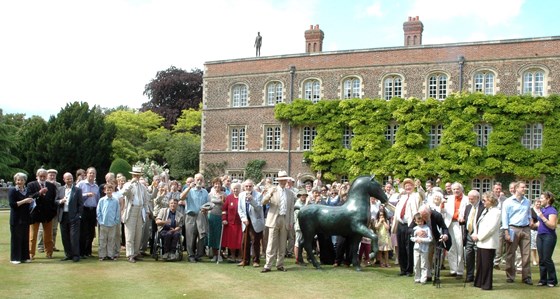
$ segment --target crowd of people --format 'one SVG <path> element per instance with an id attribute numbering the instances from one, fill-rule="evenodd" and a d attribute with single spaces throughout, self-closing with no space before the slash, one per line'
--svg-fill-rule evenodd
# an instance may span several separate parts
<path id="1" fill-rule="evenodd" d="M 122 174 L 107 173 L 104 184 L 97 185 L 95 168 L 62 174 L 62 184 L 56 181 L 57 170 L 37 169 L 35 180 L 29 182 L 26 173 L 14 174 L 14 186 L 9 189 L 11 244 L 11 264 L 30 262 L 37 257 L 37 242 L 48 260 L 53 258 L 58 225 L 65 254 L 61 261 L 94 258 L 93 243 L 97 237 L 98 261 L 115 261 L 119 259 L 123 248 L 126 261 L 133 263 L 158 254 L 156 244 L 161 241 L 161 258 L 168 261 L 177 261 L 185 250 L 188 262 L 197 263 L 208 257 L 213 263 L 227 262 L 259 268 L 264 257 L 261 273 L 271 272 L 273 267 L 282 272 L 287 271 L 285 258 L 295 256 L 297 263 L 305 263 L 299 245 L 303 238 L 297 219 L 298 211 L 309 204 L 340 206 L 347 200 L 350 183 L 323 184 L 320 171 L 314 179 L 299 175 L 294 179 L 281 170 L 275 178 L 266 178 L 259 182 L 233 180 L 227 175 L 213 179 L 207 188 L 203 174 L 199 173 L 182 183 L 171 179 L 166 172 L 154 176 L 150 183 L 140 167 L 132 167 L 130 181 Z M 434 279 L 433 264 L 442 265 L 441 259 L 446 257 L 449 274 L 484 290 L 492 290 L 493 271 L 504 267 L 507 283 L 514 283 L 517 274 L 521 274 L 521 282 L 532 286 L 531 264 L 540 266 L 538 285 L 555 287 L 558 283 L 552 256 L 556 243 L 557 210 L 552 206 L 556 196 L 547 191 L 532 203 L 525 195 L 526 185 L 522 181 L 510 183 L 509 193 L 503 192 L 501 183 L 495 183 L 492 191 L 481 194 L 476 190 L 465 191 L 462 184 L 447 182 L 444 189 L 438 188 L 439 182 L 427 181 L 423 187 L 420 180 L 407 179 L 386 182 L 384 190 L 389 201 L 383 205 L 377 198 L 371 198 L 369 227 L 377 233 L 378 240 L 363 238 L 358 252 L 349 252 L 345 236 L 317 235 L 313 243 L 322 263 L 337 267 L 350 264 L 353 254 L 359 254 L 359 261 L 365 266 L 391 267 L 390 258 L 399 269 L 399 276 L 414 277 L 414 282 L 424 284 Z M 439 255 L 438 247 L 444 249 L 445 255 Z"/>

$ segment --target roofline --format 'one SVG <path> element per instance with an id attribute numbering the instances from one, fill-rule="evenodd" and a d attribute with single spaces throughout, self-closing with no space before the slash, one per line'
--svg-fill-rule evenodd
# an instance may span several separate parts
<path id="1" fill-rule="evenodd" d="M 485 45 L 500 44 L 546 41 L 555 40 L 560 40 L 560 36 L 549 36 L 547 37 L 524 38 L 514 39 L 494 40 L 486 41 L 464 42 L 439 44 L 412 46 L 385 47 L 377 48 L 370 48 L 349 50 L 327 51 L 323 52 L 307 53 L 290 54 L 270 56 L 232 59 L 209 61 L 205 62 L 204 65 L 238 62 L 260 60 L 268 60 L 289 58 L 311 56 L 326 55 L 347 54 L 354 53 L 375 52 L 401 50 L 437 48 L 452 47 L 473 46 Z"/>

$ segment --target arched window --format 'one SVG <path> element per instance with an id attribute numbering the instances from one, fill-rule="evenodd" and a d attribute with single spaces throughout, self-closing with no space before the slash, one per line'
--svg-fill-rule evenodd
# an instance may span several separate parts
<path id="1" fill-rule="evenodd" d="M 248 99 L 247 90 L 247 86 L 244 84 L 237 84 L 233 86 L 232 91 L 232 97 L 233 95 L 232 103 L 232 107 L 244 107 L 248 105 L 247 97 Z"/>
<path id="2" fill-rule="evenodd" d="M 495 93 L 495 86 L 494 73 L 487 71 L 483 71 L 475 73 L 474 78 L 474 92 L 478 92 L 482 93 L 486 95 L 494 95 Z"/>
<path id="3" fill-rule="evenodd" d="M 269 106 L 274 106 L 275 104 L 283 102 L 283 86 L 281 82 L 277 81 L 273 82 L 272 82 L 267 85 L 267 99 L 266 104 Z"/>
<path id="4" fill-rule="evenodd" d="M 543 96 L 545 91 L 544 90 L 545 74 L 543 70 L 537 69 L 531 69 L 533 70 L 528 70 L 523 73 L 523 87 L 522 94 L 528 94 L 534 96 Z"/>
<path id="5" fill-rule="evenodd" d="M 321 85 L 319 81 L 320 80 L 313 79 L 309 79 L 311 80 L 306 80 L 304 83 L 304 99 L 306 99 L 312 101 L 313 103 L 317 103 L 320 99 L 320 89 Z"/>
<path id="6" fill-rule="evenodd" d="M 384 92 L 383 97 L 385 100 L 389 100 L 394 97 L 402 97 L 402 78 L 399 76 L 394 75 L 396 76 L 390 76 L 384 79 Z"/>
<path id="7" fill-rule="evenodd" d="M 360 98 L 361 98 L 361 82 L 359 78 L 355 77 L 351 77 L 346 79 L 343 81 L 343 99 Z"/>
<path id="8" fill-rule="evenodd" d="M 446 74 L 440 73 L 431 74 L 428 78 L 428 97 L 441 100 L 446 98 L 447 94 L 447 90 L 448 78 Z"/>

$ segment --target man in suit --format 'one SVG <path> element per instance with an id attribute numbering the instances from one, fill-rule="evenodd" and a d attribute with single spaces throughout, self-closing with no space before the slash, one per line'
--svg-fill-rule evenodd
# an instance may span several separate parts
<path id="1" fill-rule="evenodd" d="M 461 276 L 463 275 L 464 266 L 463 255 L 463 240 L 461 222 L 463 222 L 464 210 L 468 202 L 467 196 L 463 193 L 464 189 L 460 183 L 456 182 L 451 185 L 452 195 L 448 197 L 445 203 L 445 223 L 448 227 L 453 244 L 451 248 L 448 252 L 448 259 L 450 271 L 450 275 L 454 277 Z"/>
<path id="2" fill-rule="evenodd" d="M 433 240 L 430 244 L 429 250 L 428 261 L 428 276 L 427 281 L 432 281 L 432 275 L 431 270 L 433 263 L 433 259 L 435 247 L 438 242 L 443 242 L 443 245 L 446 250 L 450 250 L 452 243 L 451 238 L 449 238 L 449 231 L 445 223 L 443 216 L 438 212 L 430 208 L 429 205 L 422 205 L 417 212 L 421 214 L 423 219 L 426 223 L 431 229 Z M 425 233 L 421 230 L 417 230 L 418 237 L 426 237 Z M 412 233 L 416 223 L 412 222 L 409 227 L 409 232 Z"/>
<path id="3" fill-rule="evenodd" d="M 122 196 L 124 196 L 124 211 L 122 219 L 125 226 L 126 254 L 129 262 L 134 263 L 142 259 L 140 255 L 140 250 L 143 224 L 145 220 L 142 214 L 142 210 L 148 210 L 148 205 L 149 197 L 147 188 L 144 184 L 140 183 L 140 179 L 143 174 L 141 167 L 134 166 L 131 172 L 133 179 L 129 182 L 125 183 L 123 187 Z"/>
<path id="4" fill-rule="evenodd" d="M 472 190 L 467 194 L 469 202 L 464 211 L 463 233 L 464 238 L 463 242 L 465 246 L 465 255 L 466 277 L 466 282 L 474 282 L 475 256 L 477 250 L 476 243 L 471 236 L 474 232 L 474 228 L 484 209 L 483 203 L 480 199 L 480 193 L 476 190 Z"/>
<path id="5" fill-rule="evenodd" d="M 64 186 L 59 187 L 59 194 L 63 197 L 56 200 L 55 202 L 58 207 L 58 221 L 60 224 L 61 236 L 65 254 L 65 256 L 62 261 L 72 260 L 77 263 L 80 259 L 80 223 L 83 210 L 82 191 L 73 185 L 73 177 L 71 173 L 68 172 L 63 175 Z"/>
<path id="6" fill-rule="evenodd" d="M 56 181 L 57 170 L 53 169 L 48 169 L 47 172 L 47 181 L 55 185 L 58 193 L 59 188 L 60 189 L 61 185 L 60 183 Z M 57 252 L 59 251 L 56 247 L 56 238 L 57 234 L 58 218 L 56 214 L 53 218 L 53 226 L 52 224 L 53 230 L 52 236 L 53 240 L 53 251 Z M 43 228 L 40 224 L 38 235 L 38 243 L 37 247 L 39 252 L 44 252 L 43 232 Z M 57 200 L 60 196 L 59 193 L 58 195 L 57 193 Z"/>
<path id="7" fill-rule="evenodd" d="M 414 223 L 414 216 L 418 211 L 419 206 L 422 201 L 423 195 L 423 189 L 419 188 L 418 192 L 414 192 L 415 184 L 417 187 L 422 185 L 419 181 L 414 182 L 410 177 L 403 180 L 403 187 L 404 189 L 399 196 L 399 200 L 395 209 L 395 215 L 393 218 L 393 233 L 397 233 L 398 255 L 400 270 L 399 276 L 412 276 L 413 270 L 413 263 L 414 243 L 410 239 L 409 224 Z"/>
<path id="8" fill-rule="evenodd" d="M 239 194 L 238 213 L 242 223 L 243 238 L 242 249 L 242 260 L 237 266 L 241 266 L 249 265 L 251 246 L 254 254 L 253 261 L 253 267 L 260 267 L 260 254 L 261 250 L 260 245 L 263 235 L 263 231 L 265 227 L 263 208 L 261 204 L 262 198 L 262 194 L 254 190 L 254 182 L 251 180 L 246 180 L 243 185 L 245 191 Z"/>
<path id="9" fill-rule="evenodd" d="M 30 197 L 35 198 L 35 204 L 32 208 L 31 215 L 31 219 L 32 223 L 30 229 L 30 256 L 33 260 L 35 253 L 39 226 L 43 224 L 44 233 L 43 237 L 46 256 L 48 259 L 52 259 L 53 247 L 54 247 L 52 234 L 53 230 L 53 219 L 56 214 L 56 209 L 55 200 L 58 192 L 55 185 L 47 181 L 47 170 L 41 168 L 36 171 L 37 180 L 29 183 L 28 186 Z"/>
<path id="10" fill-rule="evenodd" d="M 284 171 L 280 171 L 277 178 L 278 186 L 274 187 L 264 198 L 262 204 L 265 205 L 270 203 L 266 222 L 266 226 L 269 231 L 269 235 L 266 253 L 266 262 L 264 267 L 262 273 L 270 272 L 273 261 L 276 260 L 276 266 L 279 271 L 285 272 L 284 261 L 287 243 L 287 237 L 288 231 L 294 226 L 294 220 L 293 216 L 295 200 L 295 194 L 287 188 L 287 181 L 293 179 Z"/>

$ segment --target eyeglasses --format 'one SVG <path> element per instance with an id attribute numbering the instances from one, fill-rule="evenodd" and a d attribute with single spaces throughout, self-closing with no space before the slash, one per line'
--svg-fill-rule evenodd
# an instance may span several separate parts
<path id="1" fill-rule="evenodd" d="M 254 186 L 250 185 L 247 185 L 244 187 L 249 187 L 250 188 Z"/>

